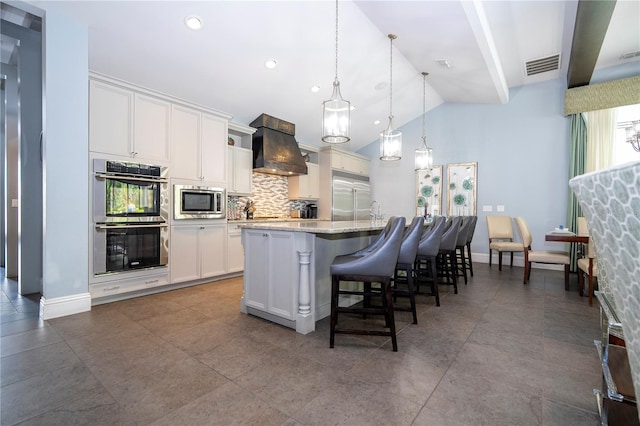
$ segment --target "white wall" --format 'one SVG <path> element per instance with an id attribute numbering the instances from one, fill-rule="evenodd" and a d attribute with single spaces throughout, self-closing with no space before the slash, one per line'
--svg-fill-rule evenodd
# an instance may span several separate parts
<path id="1" fill-rule="evenodd" d="M 428 112 L 426 125 L 428 145 L 434 148 L 434 164 L 443 166 L 444 183 L 443 212 L 446 212 L 446 165 L 451 163 L 478 162 L 478 223 L 472 245 L 473 253 L 488 253 L 488 237 L 485 218 L 487 214 L 500 214 L 525 217 L 533 233 L 533 248 L 563 249 L 556 244 L 544 242 L 544 233 L 565 222 L 568 193 L 568 143 L 569 119 L 563 116 L 565 81 L 559 79 L 510 89 L 510 103 L 503 105 L 464 104 L 445 103 Z M 402 215 L 409 218 L 415 215 L 415 186 L 414 151 L 421 145 L 422 121 L 420 116 L 403 127 L 403 158 L 398 162 L 379 162 L 379 148 L 377 140 L 358 152 L 371 157 L 372 198 L 379 202 L 385 215 Z M 492 205 L 493 213 L 482 212 L 482 205 Z M 496 205 L 505 205 L 504 213 L 496 213 Z"/>
<path id="2" fill-rule="evenodd" d="M 90 310 L 90 299 L 88 295 L 88 234 L 89 230 L 88 191 L 88 37 L 87 28 L 65 17 L 48 12 L 44 21 L 45 63 L 44 183 L 44 258 L 43 297 L 48 300 L 85 294 L 84 306 Z"/>

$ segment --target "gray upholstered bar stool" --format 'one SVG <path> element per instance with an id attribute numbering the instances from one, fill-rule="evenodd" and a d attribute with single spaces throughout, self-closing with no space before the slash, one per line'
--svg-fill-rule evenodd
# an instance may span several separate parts
<path id="1" fill-rule="evenodd" d="M 393 307 L 391 280 L 397 263 L 405 227 L 405 217 L 391 217 L 389 231 L 375 249 L 363 255 L 348 255 L 336 256 L 330 268 L 332 279 L 330 340 L 330 348 L 334 347 L 335 334 L 377 335 L 382 336 L 391 336 L 393 351 L 397 351 L 397 343 Z M 385 316 L 385 326 L 390 331 L 354 329 L 343 329 L 337 328 L 338 313 L 376 314 Z M 366 299 L 374 295 L 379 295 L 382 291 L 382 307 L 368 307 L 343 307 L 339 306 L 339 298 L 341 294 L 362 296 Z M 340 290 L 340 281 L 353 281 L 365 283 L 363 290 Z M 380 283 L 382 288 L 372 293 L 370 283 Z"/>
<path id="2" fill-rule="evenodd" d="M 443 284 L 454 285 L 454 293 L 457 294 L 458 290 L 457 286 L 456 257 L 455 251 L 458 233 L 460 229 L 463 217 L 458 216 L 448 219 L 449 226 L 445 231 L 442 236 L 440 243 L 438 258 L 438 273 L 443 279 Z"/>
<path id="3" fill-rule="evenodd" d="M 436 266 L 440 245 L 441 238 L 445 229 L 446 221 L 445 217 L 435 217 L 432 224 L 428 229 L 424 231 L 418 245 L 418 249 L 416 259 L 416 263 L 414 268 L 416 275 L 416 285 L 418 292 L 421 284 L 430 283 L 431 295 L 436 297 L 436 306 L 440 306 L 438 287 L 437 282 L 438 278 Z"/>
<path id="4" fill-rule="evenodd" d="M 419 242 L 423 232 L 424 222 L 424 218 L 420 216 L 416 216 L 412 221 L 411 225 L 405 230 L 397 262 L 394 273 L 393 288 L 394 302 L 397 296 L 404 296 L 410 299 L 410 308 L 400 307 L 394 304 L 394 309 L 399 310 L 407 310 L 412 312 L 413 320 L 413 324 L 417 324 L 417 316 L 415 299 L 414 272 L 413 268 L 416 258 Z M 404 272 L 404 276 L 399 274 L 400 270 Z"/>
<path id="5" fill-rule="evenodd" d="M 472 222 L 468 231 L 466 244 L 468 259 L 468 263 L 467 268 L 470 272 L 470 276 L 473 277 L 473 265 L 472 260 L 471 243 L 475 232 L 478 216 L 472 216 Z"/>
<path id="6" fill-rule="evenodd" d="M 467 270 L 467 262 L 465 254 L 465 251 L 468 235 L 470 231 L 472 223 L 472 216 L 462 216 L 462 223 L 459 230 L 456 242 L 455 250 L 456 264 L 456 276 L 458 277 L 463 276 L 465 285 L 468 283 Z"/>

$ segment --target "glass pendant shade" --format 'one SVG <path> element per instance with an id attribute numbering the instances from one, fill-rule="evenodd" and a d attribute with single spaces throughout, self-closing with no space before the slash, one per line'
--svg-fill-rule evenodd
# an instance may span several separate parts
<path id="1" fill-rule="evenodd" d="M 389 126 L 380 135 L 380 160 L 387 161 L 401 160 L 402 148 L 402 134 L 400 131 L 393 128 L 393 117 L 389 117 Z"/>
<path id="2" fill-rule="evenodd" d="M 432 149 L 427 147 L 425 142 L 421 148 L 415 150 L 415 170 L 420 170 L 431 169 L 433 166 L 433 160 Z"/>
<path id="3" fill-rule="evenodd" d="M 340 82 L 336 79 L 333 84 L 333 92 L 331 98 L 323 103 L 323 132 L 322 141 L 326 143 L 338 144 L 350 141 L 350 102 L 343 99 L 340 93 Z"/>

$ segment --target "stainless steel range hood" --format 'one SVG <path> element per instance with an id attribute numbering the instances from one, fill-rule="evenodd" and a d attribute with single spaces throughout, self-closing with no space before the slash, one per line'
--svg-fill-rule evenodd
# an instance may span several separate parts
<path id="1" fill-rule="evenodd" d="M 253 156 L 253 170 L 257 172 L 289 176 L 307 174 L 307 167 L 301 152 L 294 136 L 295 132 L 295 128 L 294 124 L 276 118 L 262 113 L 258 118 L 253 121 L 250 125 L 257 129 L 252 138 Z"/>

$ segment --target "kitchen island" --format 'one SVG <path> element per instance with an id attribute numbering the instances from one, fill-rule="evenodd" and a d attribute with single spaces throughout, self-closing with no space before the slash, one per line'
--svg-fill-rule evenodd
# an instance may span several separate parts
<path id="1" fill-rule="evenodd" d="M 371 241 L 385 226 L 385 222 L 357 221 L 324 221 L 305 220 L 293 222 L 264 222 L 256 223 L 244 222 L 237 225 L 242 231 L 242 242 L 245 257 L 244 280 L 244 292 L 241 302 L 241 312 L 263 318 L 294 329 L 301 334 L 306 334 L 315 330 L 315 322 L 330 315 L 331 283 L 330 266 L 335 256 L 350 253 L 367 246 Z"/>

